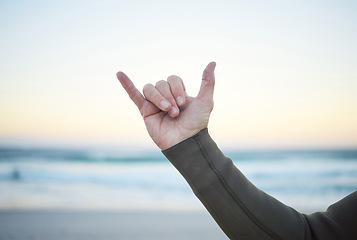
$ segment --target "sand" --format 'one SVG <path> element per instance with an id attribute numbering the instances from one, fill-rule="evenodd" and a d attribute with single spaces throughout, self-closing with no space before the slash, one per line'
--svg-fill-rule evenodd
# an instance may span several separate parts
<path id="1" fill-rule="evenodd" d="M 125 211 L 121 210 L 111 211 L 101 211 L 89 210 L 83 211 L 37 210 L 23 210 L 19 211 L 9 210 L 0 210 L 0 240 L 7 239 L 56 240 L 77 240 L 81 239 L 86 240 L 96 240 L 127 239 L 134 240 L 138 239 L 159 240 L 163 239 L 168 240 L 176 240 L 180 239 L 189 240 L 211 240 L 224 240 L 228 239 L 208 213 L 204 212 L 154 211 Z"/>

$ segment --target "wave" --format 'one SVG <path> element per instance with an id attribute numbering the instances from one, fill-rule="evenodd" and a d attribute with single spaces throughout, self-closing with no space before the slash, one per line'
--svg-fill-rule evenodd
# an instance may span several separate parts
<path id="1" fill-rule="evenodd" d="M 25 199 L 32 199 L 40 203 L 46 198 L 49 204 L 58 204 L 63 198 L 63 207 L 69 202 L 82 200 L 90 202 L 92 198 L 97 197 L 95 201 L 106 205 L 109 198 L 119 204 L 129 204 L 134 198 L 139 204 L 149 203 L 155 205 L 161 205 L 164 201 L 173 202 L 185 202 L 190 205 L 197 202 L 194 198 L 186 182 L 160 152 L 139 151 L 131 152 L 125 150 L 115 151 L 84 149 L 65 150 L 59 149 L 38 149 L 0 148 L 0 190 L 3 197 L 0 201 L 0 208 L 12 206 L 14 200 L 26 205 Z M 357 151 L 353 150 L 311 150 L 307 151 L 253 151 L 247 152 L 237 151 L 226 152 L 227 156 L 231 157 L 237 167 L 258 187 L 281 200 L 298 208 L 308 210 L 315 207 L 321 210 L 329 204 L 357 189 Z M 89 192 L 94 192 L 89 198 L 83 199 Z"/>
<path id="2" fill-rule="evenodd" d="M 77 149 L 73 150 L 63 149 L 42 149 L 10 148 L 0 148 L 0 162 L 13 161 L 53 161 L 76 162 L 133 162 L 131 163 L 140 162 L 161 162 L 166 161 L 162 154 L 156 152 L 134 151 L 136 152 L 120 151 L 98 150 L 85 150 Z"/>
<path id="3" fill-rule="evenodd" d="M 0 162 L 13 161 L 54 161 L 77 162 L 124 162 L 128 163 L 149 162 L 162 162 L 167 161 L 159 151 L 138 151 L 118 150 L 114 151 L 93 149 L 45 149 L 23 148 L 0 148 Z M 226 155 L 235 161 L 268 161 L 291 160 L 298 159 L 302 160 L 315 159 L 333 159 L 353 161 L 357 161 L 357 150 L 353 149 L 348 150 L 289 150 L 267 151 L 225 151 Z"/>

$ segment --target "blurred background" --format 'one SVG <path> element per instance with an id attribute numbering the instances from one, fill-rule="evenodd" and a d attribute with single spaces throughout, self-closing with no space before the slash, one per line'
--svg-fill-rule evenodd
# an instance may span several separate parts
<path id="1" fill-rule="evenodd" d="M 151 142 L 139 113 L 115 77 L 117 71 L 124 71 L 140 90 L 147 82 L 154 83 L 174 73 L 182 78 L 190 95 L 195 96 L 199 89 L 202 71 L 210 61 L 217 61 L 216 75 L 215 106 L 209 126 L 210 133 L 221 148 L 253 183 L 285 203 L 304 212 L 322 211 L 333 202 L 356 190 L 357 182 L 357 3 L 352 1 L 135 1 L 0 1 L 0 209 L 133 209 L 205 211 L 177 171 L 165 160 L 157 147 Z"/>

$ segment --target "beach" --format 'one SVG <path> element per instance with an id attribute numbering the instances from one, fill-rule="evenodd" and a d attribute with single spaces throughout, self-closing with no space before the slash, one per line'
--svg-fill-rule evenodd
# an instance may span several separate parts
<path id="1" fill-rule="evenodd" d="M 156 239 L 193 239 L 218 240 L 227 238 L 194 194 L 184 179 L 170 163 L 158 152 L 136 152 L 87 149 L 45 149 L 23 148 L 0 148 L 0 240 L 35 239 L 65 240 L 78 239 Z M 258 187 L 287 205 L 307 214 L 318 211 L 325 211 L 328 206 L 357 189 L 357 150 L 302 150 L 300 151 L 258 151 L 244 152 L 240 151 L 226 152 L 241 171 Z"/>
<path id="2" fill-rule="evenodd" d="M 201 211 L 124 211 L 110 211 L 88 210 L 84 211 L 52 210 L 24 210 L 18 211 L 10 210 L 2 210 L 0 213 L 0 239 L 7 239 L 21 240 L 25 239 L 38 240 L 70 240 L 75 239 L 92 240 L 131 239 L 129 240 L 143 239 L 168 240 L 166 239 L 177 240 L 181 239 L 190 240 L 198 239 L 213 240 L 228 239 L 208 213 Z"/>

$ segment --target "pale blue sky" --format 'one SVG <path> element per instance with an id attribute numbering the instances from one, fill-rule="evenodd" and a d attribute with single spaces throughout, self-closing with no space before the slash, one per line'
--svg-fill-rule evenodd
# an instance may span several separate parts
<path id="1" fill-rule="evenodd" d="M 351 1 L 86 1 L 1 1 L 0 6 L 0 139 L 4 142 L 22 142 L 27 139 L 43 142 L 52 141 L 56 142 L 125 145 L 141 144 L 147 146 L 153 146 L 147 135 L 139 114 L 114 77 L 118 70 L 126 72 L 140 89 L 148 82 L 154 83 L 172 74 L 182 77 L 190 94 L 195 95 L 198 90 L 202 71 L 207 63 L 213 60 L 217 62 L 215 102 L 215 107 L 210 124 L 210 132 L 219 144 L 241 148 L 318 147 L 357 147 L 357 139 L 357 2 Z"/>

